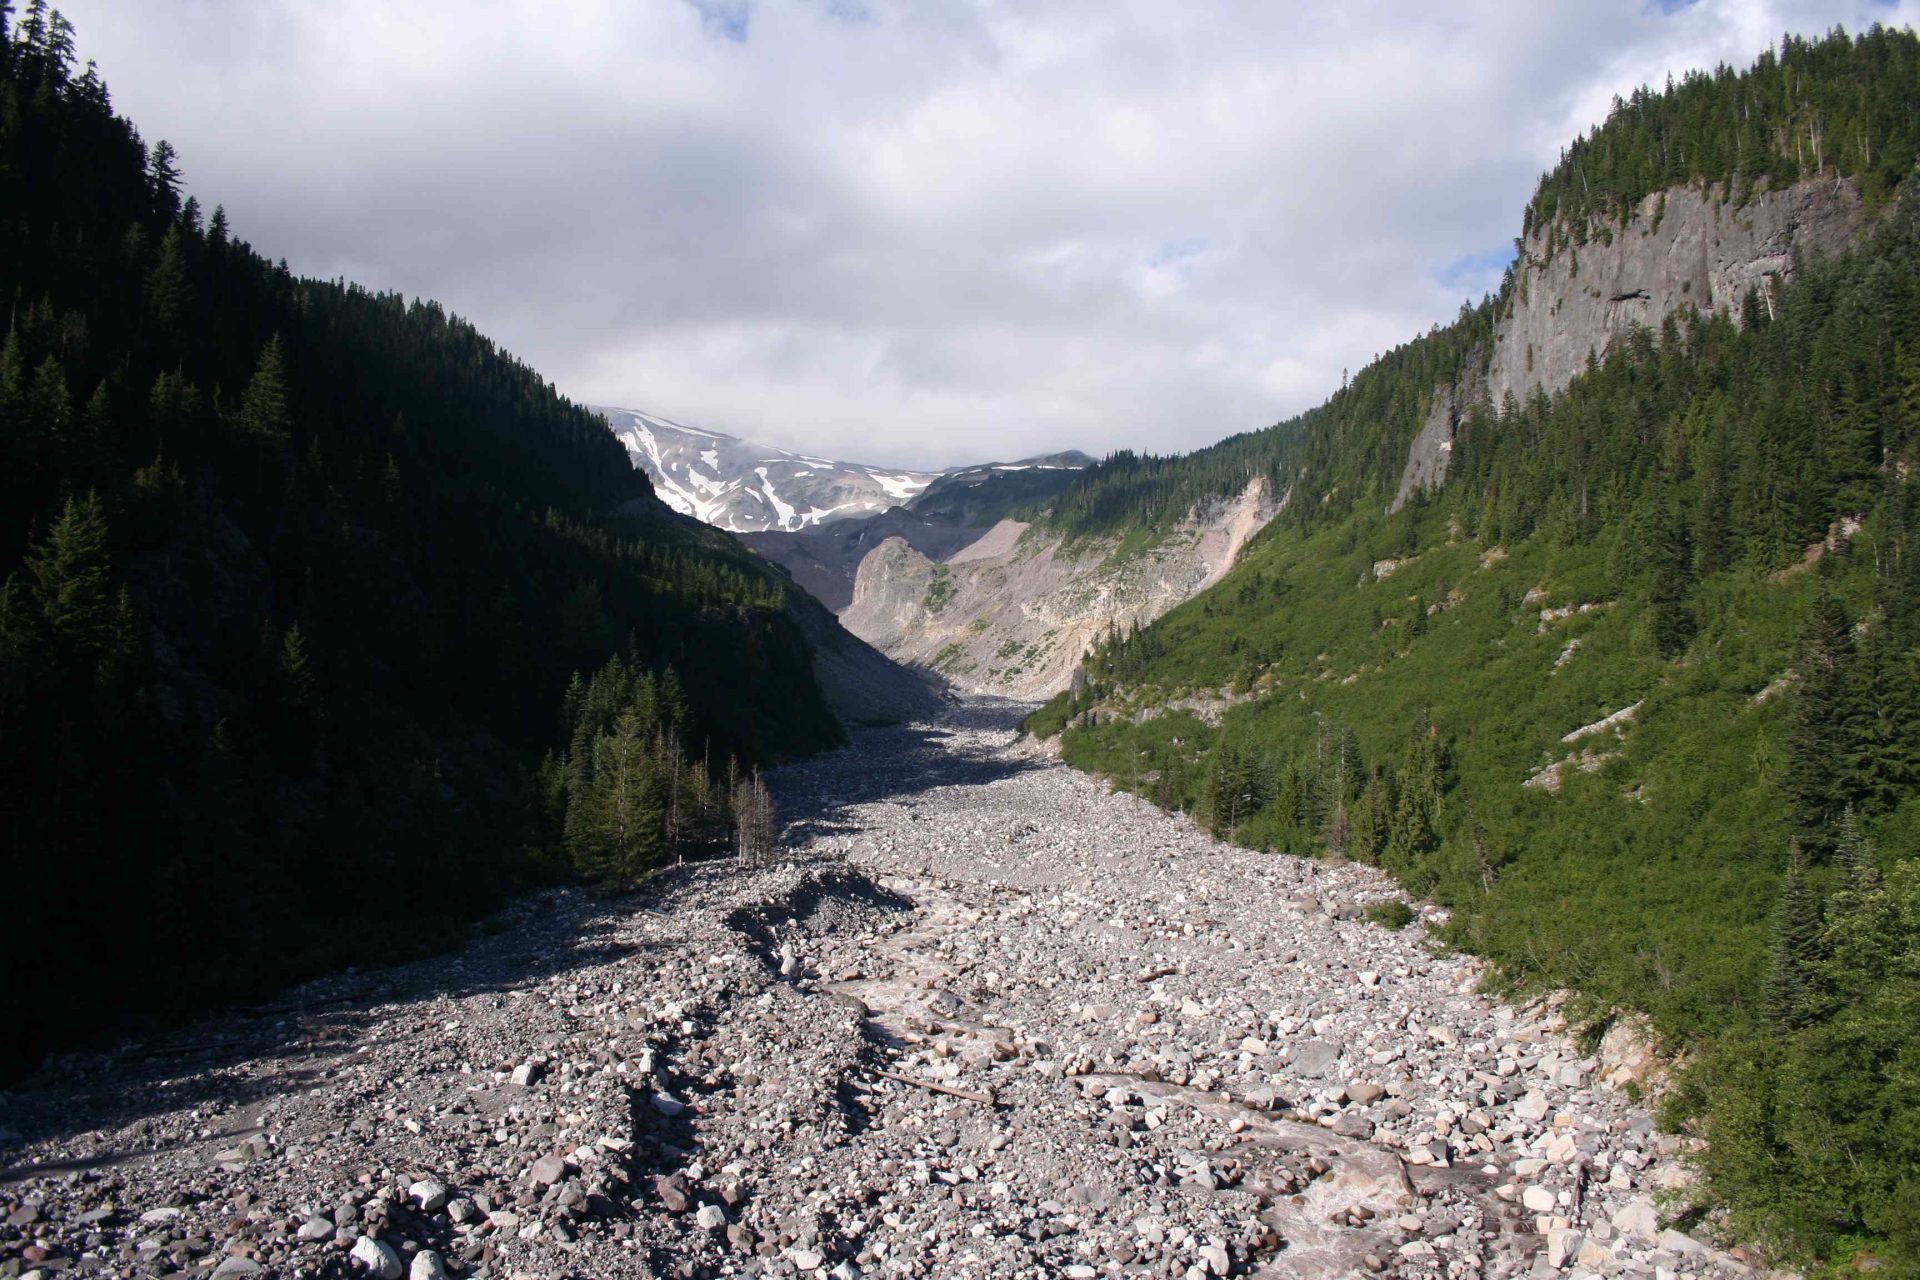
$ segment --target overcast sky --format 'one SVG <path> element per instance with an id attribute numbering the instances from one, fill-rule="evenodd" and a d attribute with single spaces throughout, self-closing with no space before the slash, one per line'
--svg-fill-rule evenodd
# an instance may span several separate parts
<path id="1" fill-rule="evenodd" d="M 115 97 L 149 141 L 172 140 L 202 205 L 224 204 L 238 234 L 299 272 L 440 299 L 534 365 L 574 399 L 633 407 L 792 448 L 887 465 L 934 466 L 1060 449 L 1184 451 L 1318 404 L 1353 369 L 1496 287 L 1531 186 L 1570 135 L 1603 117 L 1612 95 L 1718 59 L 1745 64 L 1783 33 L 1915 23 L 1920 0 L 1756 0 L 1290 4 L 1255 0 L 588 0 L 59 0 Z"/>

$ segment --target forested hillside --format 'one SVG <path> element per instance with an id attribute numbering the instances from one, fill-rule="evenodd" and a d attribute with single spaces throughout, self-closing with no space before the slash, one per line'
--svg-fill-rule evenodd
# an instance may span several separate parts
<path id="1" fill-rule="evenodd" d="M 1629 220 L 1641 198 L 1676 184 L 1718 184 L 1735 206 L 1762 181 L 1778 186 L 1818 175 L 1857 181 L 1871 204 L 1883 206 L 1897 194 L 1920 152 L 1920 45 L 1910 33 L 1875 28 L 1862 36 L 1787 37 L 1748 68 L 1690 72 L 1661 92 L 1644 88 L 1616 101 L 1606 124 L 1572 142 L 1558 167 L 1543 175 L 1524 212 L 1515 250 L 1547 256 L 1600 232 L 1595 219 Z M 1108 458 L 1051 503 L 1050 522 L 1075 534 L 1168 525 L 1199 503 L 1240 492 L 1255 476 L 1266 476 L 1284 493 L 1299 479 L 1312 503 L 1298 503 L 1288 515 L 1296 527 L 1321 527 L 1344 520 L 1358 505 L 1388 500 L 1437 383 L 1462 384 L 1487 367 L 1496 326 L 1513 303 L 1511 272 L 1499 295 L 1464 304 L 1453 321 L 1381 356 L 1317 408 L 1264 430 L 1239 435 L 1186 455 L 1158 459 L 1122 452 Z"/>
<path id="2" fill-rule="evenodd" d="M 1738 1231 L 1802 1262 L 1869 1251 L 1891 1275 L 1920 1271 L 1920 545 L 1920 203 L 1908 189 L 1920 141 L 1920 42 L 1910 32 L 1787 42 L 1744 74 L 1722 71 L 1636 94 L 1544 180 L 1527 216 L 1528 235 L 1568 236 L 1581 209 L 1617 216 L 1666 182 L 1724 181 L 1730 211 L 1754 182 L 1854 176 L 1884 212 L 1856 253 L 1798 263 L 1794 283 L 1720 315 L 1691 310 L 1614 347 L 1561 395 L 1470 407 L 1456 437 L 1446 486 L 1386 513 L 1436 383 L 1472 384 L 1509 295 L 1503 292 L 1361 372 L 1317 411 L 1179 460 L 1112 459 L 1055 505 L 1070 527 L 1120 528 L 1267 473 L 1292 500 L 1220 585 L 1135 634 L 1113 636 L 1088 658 L 1084 683 L 1031 717 L 1036 732 L 1065 731 L 1064 756 L 1250 845 L 1375 862 L 1452 910 L 1445 938 L 1494 958 L 1517 984 L 1578 987 L 1598 1027 L 1618 1009 L 1644 1008 L 1691 1063 L 1667 1101 L 1667 1120 L 1708 1137 L 1707 1183 Z"/>
<path id="3" fill-rule="evenodd" d="M 676 849 L 729 838 L 728 772 L 840 741 L 785 603 L 788 586 L 724 536 L 689 526 L 661 508 L 604 424 L 440 305 L 292 275 L 239 240 L 223 212 L 181 198 L 181 159 L 116 116 L 94 66 L 77 67 L 72 28 L 39 0 L 15 21 L 0 2 L 0 293 L 9 314 L 0 364 L 0 809 L 13 911 L 0 956 L 21 1007 L 0 1071 L 113 1027 L 126 1010 L 163 1013 L 254 993 L 324 966 L 440 946 L 510 885 L 575 869 L 629 875 Z"/>

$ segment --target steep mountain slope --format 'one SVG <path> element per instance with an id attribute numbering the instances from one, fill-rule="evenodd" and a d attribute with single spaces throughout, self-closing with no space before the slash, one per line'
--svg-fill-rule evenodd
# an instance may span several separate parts
<path id="1" fill-rule="evenodd" d="M 904 505 L 864 519 L 836 521 L 793 532 L 772 531 L 740 535 L 743 543 L 787 570 L 794 580 L 836 613 L 843 613 L 853 600 L 860 564 L 874 548 L 896 537 L 930 560 L 941 561 L 978 541 L 1008 515 L 1042 503 L 1068 484 L 1092 461 L 1083 454 L 1070 452 L 1007 464 L 985 464 L 942 472 L 928 488 Z"/>
<path id="2" fill-rule="evenodd" d="M 793 586 L 727 537 L 667 512 L 602 423 L 438 304 L 292 276 L 234 237 L 223 214 L 180 199 L 173 149 L 144 146 L 91 69 L 76 73 L 70 29 L 37 5 L 0 42 L 0 291 L 19 302 L 0 354 L 0 811 L 10 888 L 26 904 L 0 941 L 0 966 L 37 1007 L 0 1051 L 2 1074 L 77 1036 L 108 1036 L 128 1010 L 160 1015 L 244 995 L 335 965 L 444 945 L 510 887 L 578 870 L 623 875 L 725 839 L 735 796 L 723 785 L 730 759 L 746 768 L 844 741 L 814 668 L 828 640 L 836 675 L 878 658 L 794 610 Z M 47 997 L 82 985 L 83 1002 Z"/>
<path id="3" fill-rule="evenodd" d="M 1260 479 L 1232 500 L 1209 503 L 1149 542 L 1102 538 L 1069 540 L 1056 531 L 1003 520 L 985 536 L 936 562 L 903 538 L 890 538 L 869 552 L 859 566 L 851 602 L 841 615 L 846 627 L 898 661 L 928 666 L 969 691 L 1030 698 L 1062 690 L 1089 644 L 1109 632 L 1144 625 L 1224 576 L 1246 543 L 1272 518 L 1279 505 Z"/>
<path id="4" fill-rule="evenodd" d="M 652 480 L 656 494 L 674 509 L 730 532 L 797 530 L 832 521 L 869 516 L 907 502 L 935 480 L 937 473 L 892 470 L 805 456 L 684 425 L 638 411 L 608 406 L 590 406 L 591 411 L 603 415 L 634 461 Z"/>
<path id="5" fill-rule="evenodd" d="M 1451 908 L 1450 939 L 1495 958 L 1512 982 L 1581 988 L 1597 1029 L 1621 1007 L 1649 1010 L 1670 1042 L 1695 1051 L 1665 1114 L 1707 1140 L 1698 1208 L 1726 1207 L 1733 1228 L 1801 1260 L 1867 1253 L 1892 1274 L 1920 1269 L 1920 1143 L 1911 1065 L 1920 1053 L 1920 545 L 1920 458 L 1920 205 L 1910 179 L 1920 144 L 1920 39 L 1881 31 L 1785 44 L 1746 72 L 1691 76 L 1665 93 L 1638 92 L 1543 181 L 1523 220 L 1523 257 L 1502 293 L 1382 359 L 1316 411 L 1188 457 L 1104 463 L 1054 502 L 1057 527 L 1124 531 L 1263 475 L 1293 486 L 1289 507 L 1219 584 L 1145 629 L 1099 645 L 1075 685 L 1030 719 L 1035 732 L 1063 732 L 1064 757 L 1252 846 L 1335 854 L 1379 864 Z"/>

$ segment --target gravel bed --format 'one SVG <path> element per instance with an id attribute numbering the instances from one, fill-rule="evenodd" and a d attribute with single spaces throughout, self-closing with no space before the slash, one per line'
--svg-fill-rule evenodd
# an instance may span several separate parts
<path id="1" fill-rule="evenodd" d="M 1624 1028 L 1591 1055 L 1572 1044 L 1556 999 L 1512 1007 L 1476 994 L 1481 966 L 1431 944 L 1422 919 L 1397 932 L 1367 922 L 1365 907 L 1400 893 L 1377 871 L 1235 850 L 1014 740 L 1016 705 L 976 699 L 926 723 L 863 732 L 852 748 L 773 776 L 787 830 L 784 861 L 752 868 L 721 861 L 665 870 L 631 898 L 561 890 L 524 900 L 486 923 L 463 954 L 376 973 L 348 973 L 109 1056 L 65 1058 L 0 1102 L 0 1276 L 642 1277 L 647 1276 L 1345 1276 L 1465 1277 L 1748 1274 L 1742 1254 L 1719 1251 L 1663 1220 L 1688 1183 L 1678 1140 L 1657 1135 L 1631 1097 L 1658 1065 Z"/>

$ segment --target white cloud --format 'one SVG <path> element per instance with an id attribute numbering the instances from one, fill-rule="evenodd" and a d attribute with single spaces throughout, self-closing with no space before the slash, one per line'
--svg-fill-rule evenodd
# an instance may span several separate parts
<path id="1" fill-rule="evenodd" d="M 1708 0 L 1676 10 L 1590 3 L 1250 5 L 1231 0 L 597 0 L 560 7 L 529 0 L 182 0 L 65 0 L 82 45 L 148 139 L 170 138 L 202 203 L 225 202 L 239 233 L 300 271 L 440 298 L 584 400 L 624 403 L 792 448 L 900 466 L 941 464 L 1060 448 L 1186 450 L 1313 405 L 1376 353 L 1451 317 L 1465 294 L 1491 287 L 1532 183 L 1574 131 L 1600 119 L 1614 94 L 1722 59 L 1744 64 L 1783 32 L 1913 22 L 1917 0 Z"/>

